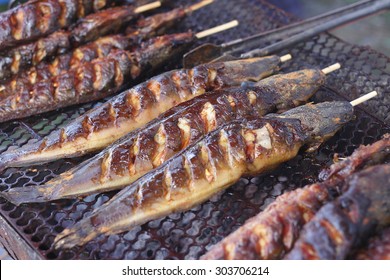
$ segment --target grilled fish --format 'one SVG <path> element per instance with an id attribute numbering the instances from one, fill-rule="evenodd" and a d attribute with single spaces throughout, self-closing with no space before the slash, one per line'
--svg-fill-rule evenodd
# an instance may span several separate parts
<path id="1" fill-rule="evenodd" d="M 279 116 L 234 121 L 215 130 L 202 139 L 185 149 L 157 168 L 151 171 L 127 187 L 122 190 L 107 203 L 93 211 L 91 215 L 76 223 L 73 227 L 66 229 L 55 238 L 55 248 L 67 248 L 84 244 L 100 234 L 113 234 L 122 232 L 151 220 L 162 217 L 174 212 L 187 210 L 208 199 L 213 195 L 238 181 L 241 176 L 258 174 L 271 169 L 284 162 L 296 156 L 301 147 L 306 144 L 310 145 L 320 139 L 329 137 L 353 117 L 353 107 L 347 102 L 332 102 L 313 105 L 307 105 L 290 110 Z"/>
<path id="2" fill-rule="evenodd" d="M 66 157 L 73 157 L 102 149 L 128 133 L 144 125 L 164 112 L 178 104 L 210 91 L 231 86 L 237 86 L 246 81 L 257 81 L 279 70 L 280 58 L 276 56 L 269 57 L 248 59 L 226 62 L 221 62 L 206 64 L 190 69 L 175 70 L 157 76 L 145 82 L 114 97 L 105 103 L 77 118 L 64 127 L 52 133 L 37 143 L 24 146 L 19 149 L 4 153 L 0 157 L 0 170 L 12 166 L 16 167 L 42 163 Z"/>
<path id="3" fill-rule="evenodd" d="M 135 18 L 134 9 L 132 6 L 123 6 L 105 10 L 88 16 L 84 20 L 73 26 L 73 28 L 66 30 L 60 30 L 30 43 L 7 50 L 0 57 L 0 79 L 5 80 L 12 76 L 24 71 L 28 67 L 35 66 L 47 59 L 61 54 L 73 48 L 97 39 L 101 36 L 116 32 L 121 26 L 126 26 L 131 19 Z M 128 40 L 134 39 L 138 41 L 147 37 L 149 38 L 154 36 L 154 30 L 160 31 L 164 29 L 164 24 L 171 24 L 170 21 L 174 21 L 172 17 L 181 17 L 183 13 L 183 9 L 179 9 L 155 17 L 153 16 L 141 21 L 137 25 L 140 29 L 138 33 L 129 34 Z M 55 62 L 53 64 L 53 70 L 62 65 Z M 145 23 L 153 24 L 148 29 L 145 25 Z M 107 45 L 107 39 L 104 39 L 104 44 Z M 92 44 L 87 49 L 95 46 Z M 91 57 L 89 61 L 97 57 Z M 67 59 L 66 55 L 62 60 Z M 75 54 L 80 54 L 80 50 Z M 105 55 L 101 53 L 100 57 Z M 118 46 L 117 43 L 114 47 Z"/>
<path id="4" fill-rule="evenodd" d="M 304 226 L 299 238 L 294 245 L 291 251 L 286 255 L 286 259 L 345 259 L 348 254 L 374 231 L 378 228 L 390 225 L 390 164 L 384 164 L 373 166 L 354 174 L 348 178 L 347 182 L 343 186 L 343 194 L 333 202 L 327 204 L 319 210 L 315 216 L 309 223 Z"/>
<path id="5" fill-rule="evenodd" d="M 368 241 L 368 245 L 364 248 L 361 249 L 352 257 L 361 260 L 390 260 L 390 228 L 386 228 L 386 229 L 382 231 Z"/>
<path id="6" fill-rule="evenodd" d="M 267 113 L 288 109 L 304 103 L 314 94 L 325 81 L 325 74 L 320 70 L 303 70 L 288 74 L 272 76 L 257 83 L 255 87 L 243 89 L 239 88 L 210 92 L 183 103 L 171 109 L 145 126 L 127 135 L 113 145 L 104 150 L 99 154 L 42 186 L 30 186 L 12 189 L 4 195 L 8 200 L 15 204 L 30 202 L 40 202 L 86 195 L 92 193 L 118 189 L 129 184 L 151 170 L 157 167 L 188 146 L 216 128 L 236 119 L 241 119 L 251 117 L 260 117 Z"/>
<path id="7" fill-rule="evenodd" d="M 321 176 L 326 180 L 322 182 L 309 185 L 297 190 L 286 193 L 280 196 L 263 211 L 249 220 L 242 226 L 234 232 L 212 247 L 201 259 L 278 259 L 283 258 L 286 253 L 290 251 L 295 242 L 298 238 L 301 230 L 305 224 L 311 220 L 319 209 L 328 202 L 333 200 L 340 195 L 340 189 L 345 180 L 352 174 L 374 164 L 383 162 L 390 154 L 390 135 L 385 135 L 383 139 L 371 145 L 360 147 L 350 156 L 346 159 L 333 164 L 330 168 L 323 172 Z"/>
<path id="8" fill-rule="evenodd" d="M 122 50 L 114 50 L 106 57 L 96 59 L 88 63 L 85 63 L 74 69 L 62 73 L 49 80 L 42 81 L 27 89 L 22 92 L 8 96 L 0 100 L 0 122 L 24 117 L 53 110 L 71 105 L 83 103 L 99 99 L 118 92 L 131 82 L 136 81 L 142 73 L 147 71 L 151 68 L 155 68 L 184 51 L 194 41 L 194 36 L 192 32 L 168 35 L 154 38 L 142 44 L 140 48 L 133 52 Z"/>
<path id="9" fill-rule="evenodd" d="M 105 0 L 84 1 L 68 0 L 43 0 L 41 1 L 30 1 L 15 8 L 0 14 L 0 50 L 31 41 L 49 34 L 57 30 L 68 26 L 73 23 L 78 19 L 116 3 L 120 4 L 121 1 Z"/>
<path id="10" fill-rule="evenodd" d="M 57 56 L 54 60 L 47 62 L 42 61 L 46 56 L 50 56 L 59 52 L 63 52 L 71 48 L 68 38 L 69 32 L 62 31 L 54 33 L 47 38 L 42 39 L 43 44 L 36 43 L 16 48 L 12 50 L 13 54 L 8 56 L 15 59 L 8 59 L 9 63 L 1 62 L 2 59 L 6 61 L 8 57 L 0 57 L 1 72 L 4 78 L 22 71 L 19 75 L 0 87 L 0 97 L 12 95 L 18 92 L 23 92 L 33 85 L 43 80 L 49 79 L 60 74 L 61 72 L 80 67 L 83 63 L 92 61 L 93 59 L 106 57 L 114 49 L 119 49 L 132 51 L 141 44 L 143 40 L 154 37 L 159 34 L 163 33 L 169 26 L 183 18 L 186 14 L 184 9 L 179 8 L 165 13 L 154 15 L 138 21 L 135 28 L 129 29 L 127 35 L 112 35 L 100 38 L 92 42 L 77 48 L 69 52 Z M 21 69 L 31 65 L 37 65 L 26 72 Z M 39 45 L 40 49 L 34 49 Z"/>

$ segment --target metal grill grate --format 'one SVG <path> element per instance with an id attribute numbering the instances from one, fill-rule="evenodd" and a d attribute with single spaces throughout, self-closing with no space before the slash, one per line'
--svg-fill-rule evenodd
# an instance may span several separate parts
<path id="1" fill-rule="evenodd" d="M 0 198 L 0 214 L 24 242 L 15 241 L 13 246 L 19 245 L 22 250 L 34 252 L 26 255 L 14 250 L 14 254 L 19 257 L 54 259 L 197 259 L 211 246 L 227 235 L 274 200 L 278 195 L 314 181 L 323 166 L 330 163 L 334 153 L 348 155 L 361 144 L 368 144 L 379 139 L 385 132 L 390 132 L 389 123 L 390 100 L 387 89 L 390 83 L 390 59 L 368 48 L 349 45 L 334 37 L 324 34 L 285 52 L 291 53 L 295 59 L 285 65 L 282 71 L 286 72 L 307 67 L 324 67 L 338 61 L 343 65 L 343 69 L 332 74 L 328 77 L 326 86 L 312 99 L 317 102 L 327 100 L 346 99 L 350 100 L 371 90 L 378 90 L 380 97 L 365 104 L 362 109 L 357 109 L 355 121 L 350 123 L 312 155 L 302 154 L 269 174 L 249 179 L 242 178 L 237 184 L 203 204 L 189 211 L 150 222 L 119 235 L 101 236 L 90 242 L 84 246 L 65 251 L 56 251 L 52 246 L 55 235 L 73 224 L 110 199 L 115 192 L 90 196 L 82 200 L 73 200 L 27 205 L 17 207 Z M 225 32 L 208 39 L 211 43 L 219 43 L 246 36 L 288 23 L 292 19 L 283 12 L 259 0 L 221 0 L 197 12 L 182 23 L 178 29 L 184 30 L 189 29 L 200 30 L 235 19 L 240 20 L 240 25 L 237 29 Z M 69 120 L 73 119 L 99 103 L 95 103 L 65 109 L 20 121 L 6 123 L 0 125 L 0 152 L 41 138 Z M 41 166 L 26 168 L 11 168 L 0 174 L 0 190 L 16 187 L 41 184 L 85 159 L 62 160 Z M 178 4 L 193 2 L 181 0 Z"/>

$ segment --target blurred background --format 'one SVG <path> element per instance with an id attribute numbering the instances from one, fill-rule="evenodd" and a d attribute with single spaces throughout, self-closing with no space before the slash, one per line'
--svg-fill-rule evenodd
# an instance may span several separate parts
<path id="1" fill-rule="evenodd" d="M 389 11 L 360 20 L 359 21 L 331 31 L 332 34 L 350 43 L 360 45 L 367 45 L 389 56 L 390 56 L 390 30 L 386 27 L 390 26 L 390 11 Z M 291 13 L 299 18 L 303 19 L 323 13 L 330 10 L 344 6 L 348 4 L 359 2 L 356 0 L 267 0 L 272 4 L 281 8 Z"/>

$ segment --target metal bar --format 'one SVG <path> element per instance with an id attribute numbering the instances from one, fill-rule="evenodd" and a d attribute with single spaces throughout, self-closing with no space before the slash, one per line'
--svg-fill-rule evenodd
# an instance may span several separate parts
<path id="1" fill-rule="evenodd" d="M 257 56 L 262 56 L 277 52 L 301 42 L 306 40 L 320 33 L 328 30 L 356 20 L 376 13 L 382 10 L 390 8 L 390 0 L 378 0 L 368 6 L 350 13 L 338 18 L 333 19 L 327 22 L 309 29 L 305 30 L 299 34 L 292 36 L 281 41 L 270 45 L 266 47 L 248 52 L 241 55 L 241 58 L 245 58 Z"/>

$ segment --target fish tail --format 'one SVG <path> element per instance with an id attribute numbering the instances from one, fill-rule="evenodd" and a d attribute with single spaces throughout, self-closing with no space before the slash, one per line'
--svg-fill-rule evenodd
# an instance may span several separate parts
<path id="1" fill-rule="evenodd" d="M 57 249 L 68 249 L 72 248 L 76 246 L 80 246 L 86 243 L 94 238 L 100 234 L 100 232 L 96 230 L 92 224 L 90 219 L 83 219 L 72 227 L 73 228 L 68 228 L 64 229 L 64 231 L 57 235 L 54 241 L 54 247 Z"/>
<path id="2" fill-rule="evenodd" d="M 18 206 L 23 203 L 35 203 L 44 202 L 48 200 L 48 199 L 47 195 L 40 190 L 39 187 L 35 186 L 30 186 L 26 187 L 20 187 L 11 189 L 8 191 L 0 192 L 0 197 L 4 198 L 13 204 Z"/>
<path id="3" fill-rule="evenodd" d="M 2 172 L 9 167 L 11 167 L 10 163 L 14 160 L 15 160 L 15 157 L 10 156 L 7 154 L 3 155 L 0 155 L 0 173 Z"/>

